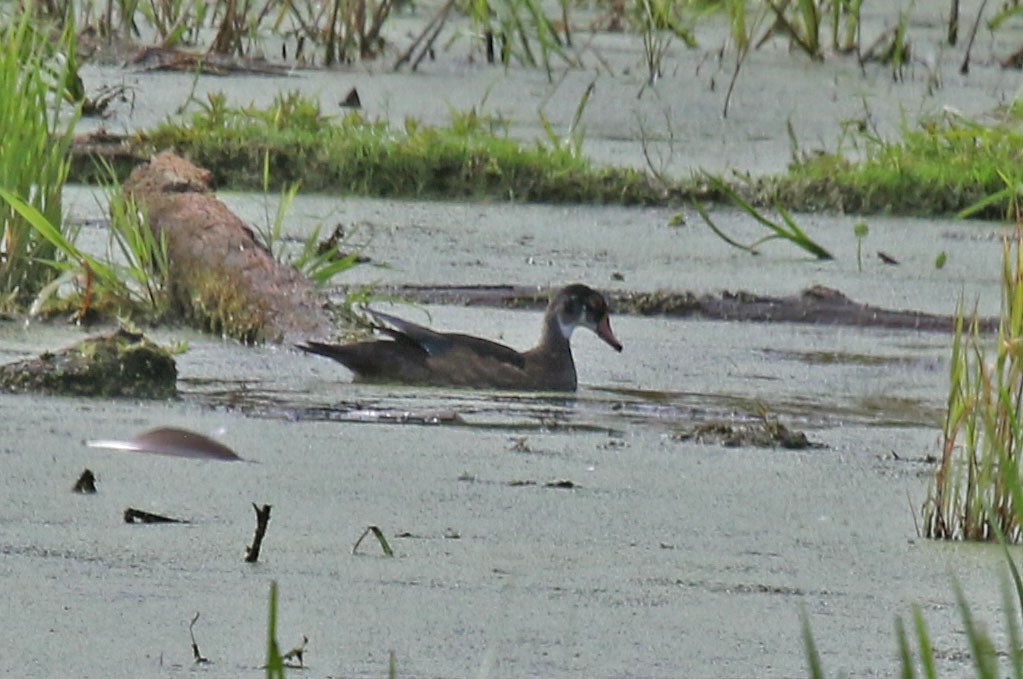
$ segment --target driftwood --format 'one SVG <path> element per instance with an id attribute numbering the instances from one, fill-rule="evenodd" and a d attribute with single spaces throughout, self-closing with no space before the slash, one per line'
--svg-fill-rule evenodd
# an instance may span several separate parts
<path id="1" fill-rule="evenodd" d="M 321 296 L 314 286 L 294 268 L 280 264 L 257 239 L 249 227 L 210 192 L 210 173 L 169 152 L 163 152 L 133 172 L 123 188 L 145 212 L 155 235 L 167 237 L 171 290 L 175 310 L 194 324 L 206 330 L 249 342 L 282 342 L 329 335 L 332 327 Z"/>

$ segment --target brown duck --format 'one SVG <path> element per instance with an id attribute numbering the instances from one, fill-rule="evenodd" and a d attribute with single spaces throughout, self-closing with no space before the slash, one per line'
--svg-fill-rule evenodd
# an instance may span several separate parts
<path id="1" fill-rule="evenodd" d="M 302 350 L 331 358 L 343 364 L 354 373 L 356 381 L 530 391 L 574 391 L 577 387 L 577 378 L 569 340 L 576 327 L 589 328 L 619 353 L 623 348 L 610 328 L 608 303 L 600 293 L 584 285 L 572 284 L 560 290 L 547 307 L 540 342 L 528 351 L 520 352 L 501 344 L 469 335 L 439 332 L 387 314 L 370 311 L 381 332 L 390 336 L 391 340 L 375 340 L 343 345 L 336 345 L 310 341 L 297 346 Z"/>

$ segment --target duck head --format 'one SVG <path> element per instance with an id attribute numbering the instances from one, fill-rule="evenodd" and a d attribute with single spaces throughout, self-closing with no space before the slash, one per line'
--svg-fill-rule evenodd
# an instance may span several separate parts
<path id="1" fill-rule="evenodd" d="M 615 350 L 621 352 L 623 347 L 612 332 L 609 319 L 609 305 L 602 294 L 582 284 L 573 284 L 562 289 L 551 303 L 548 313 L 555 320 L 564 338 L 569 340 L 576 327 L 585 327 L 592 331 Z"/>

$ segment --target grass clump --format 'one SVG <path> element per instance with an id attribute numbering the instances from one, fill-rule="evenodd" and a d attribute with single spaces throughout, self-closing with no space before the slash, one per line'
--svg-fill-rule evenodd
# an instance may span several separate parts
<path id="1" fill-rule="evenodd" d="M 950 368 L 950 388 L 943 434 L 944 442 L 941 462 L 923 510 L 924 533 L 927 537 L 943 539 L 993 540 L 1000 536 L 1015 544 L 1023 537 L 1019 518 L 1023 511 L 1023 495 L 1020 491 L 1020 458 L 1023 453 L 1023 230 L 1017 229 L 1015 236 L 1004 243 L 1001 316 L 992 360 L 991 349 L 981 338 L 976 313 L 968 324 L 961 304 L 958 310 Z"/>
<path id="2" fill-rule="evenodd" d="M 28 9 L 5 19 L 0 35 L 4 49 L 0 51 L 0 131 L 0 187 L 7 195 L 24 202 L 52 224 L 62 223 L 62 193 L 69 166 L 68 155 L 78 114 L 77 109 L 65 110 L 63 94 L 70 74 L 67 55 L 75 53 L 75 36 L 73 22 L 67 22 L 58 40 L 53 45 L 43 23 Z M 55 270 L 41 263 L 56 261 L 61 256 L 54 244 L 39 233 L 28 218 L 8 200 L 0 199 L 0 308 L 9 308 L 27 303 L 55 277 Z"/>
<path id="3" fill-rule="evenodd" d="M 859 132 L 855 140 L 863 142 L 864 159 L 859 162 L 850 161 L 839 152 L 799 157 L 784 176 L 766 178 L 753 182 L 752 189 L 758 202 L 778 202 L 796 210 L 807 211 L 824 209 L 861 214 L 885 213 L 924 216 L 951 214 L 996 219 L 1011 215 L 1019 194 L 1018 182 L 1003 169 L 1019 167 L 1023 161 L 1023 103 L 1018 102 L 1004 111 L 1000 121 L 987 125 L 948 112 L 920 125 L 918 129 L 904 130 L 901 142 L 890 143 L 867 131 Z"/>
<path id="4" fill-rule="evenodd" d="M 664 202 L 664 190 L 656 187 L 646 174 L 634 169 L 597 168 L 566 145 L 523 145 L 495 132 L 492 119 L 472 113 L 456 115 L 450 128 L 430 127 L 409 119 L 402 130 L 351 112 L 337 119 L 322 115 L 318 103 L 295 93 L 279 94 L 269 108 L 229 107 L 223 94 L 212 95 L 185 123 L 166 123 L 140 137 L 154 148 L 171 148 L 213 171 L 215 184 L 241 189 L 262 189 L 264 172 L 283 185 L 301 180 L 304 190 L 388 197 L 494 198 L 546 202 L 587 202 L 641 204 Z"/>
<path id="5" fill-rule="evenodd" d="M 468 0 L 463 7 L 473 26 L 473 33 L 483 40 L 487 62 L 492 64 L 498 61 L 507 67 L 512 60 L 531 68 L 543 67 L 550 81 L 553 77 L 553 61 L 556 56 L 564 65 L 573 66 L 578 65 L 566 49 L 566 44 L 559 35 L 555 23 L 545 12 L 540 0 Z M 562 0 L 563 16 L 567 19 L 567 2 Z"/>
<path id="6" fill-rule="evenodd" d="M 98 305 L 116 313 L 130 306 L 149 307 L 159 315 L 167 307 L 162 272 L 166 270 L 166 247 L 152 236 L 134 205 L 127 203 L 115 186 L 108 189 L 111 208 L 111 238 L 105 262 L 81 251 L 75 246 L 77 231 L 64 220 L 61 195 L 70 170 L 70 152 L 74 128 L 81 114 L 78 105 L 68 108 L 68 100 L 81 101 L 81 83 L 77 75 L 75 28 L 69 14 L 55 44 L 45 21 L 29 9 L 11 18 L 0 30 L 5 48 L 0 52 L 0 129 L 18 132 L 0 135 L 0 309 L 20 309 L 31 305 L 34 312 L 67 308 L 68 300 L 53 303 L 61 289 L 76 288 L 77 315 L 80 320 Z M 110 263 L 117 257 L 122 263 Z"/>

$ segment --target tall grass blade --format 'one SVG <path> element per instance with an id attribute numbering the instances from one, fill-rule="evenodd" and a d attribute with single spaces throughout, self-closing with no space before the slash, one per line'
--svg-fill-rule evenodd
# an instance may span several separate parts
<path id="1" fill-rule="evenodd" d="M 278 597 L 278 590 L 276 581 L 272 581 L 270 587 L 267 633 L 267 654 L 265 666 L 265 675 L 267 679 L 284 679 L 285 675 L 283 661 L 276 638 L 276 632 Z"/>
<path id="2" fill-rule="evenodd" d="M 895 622 L 896 635 L 899 651 L 901 670 L 900 675 L 901 679 L 916 679 L 916 674 L 911 650 L 903 621 L 901 617 L 896 617 Z"/>
<path id="3" fill-rule="evenodd" d="M 41 212 L 28 203 L 6 190 L 0 188 L 0 198 L 5 202 L 33 228 L 37 234 L 53 245 L 55 249 L 69 259 L 87 264 L 98 277 L 106 279 L 117 280 L 116 276 L 111 268 L 93 257 L 82 252 L 71 242 L 64 235 L 57 227 L 53 226 Z M 48 263 L 55 268 L 62 268 L 62 264 L 57 260 L 44 260 L 44 264 Z"/>
<path id="4" fill-rule="evenodd" d="M 48 20 L 37 11 L 36 3 L 25 3 L 22 9 L 13 10 L 0 27 L 0 40 L 5 47 L 0 53 L 0 141 L 0 187 L 30 206 L 43 216 L 42 220 L 60 229 L 63 222 L 62 194 L 69 167 L 68 153 L 80 109 L 76 107 L 62 114 L 69 85 L 78 81 L 70 66 L 75 63 L 76 38 L 73 16 L 68 16 L 58 39 L 52 41 Z M 12 201 L 0 205 L 0 297 L 25 304 L 59 274 L 43 262 L 58 260 L 58 252 L 51 239 L 43 238 Z"/>
<path id="5" fill-rule="evenodd" d="M 818 652 L 805 608 L 802 608 L 800 612 L 801 627 L 804 647 L 804 651 L 806 656 L 809 676 L 813 679 L 824 679 L 824 675 L 821 664 L 819 652 Z"/>
<path id="6" fill-rule="evenodd" d="M 919 648 L 920 659 L 923 670 L 923 675 L 925 679 L 937 679 L 937 675 L 934 662 L 934 655 L 932 646 L 920 606 L 914 605 L 912 610 L 917 641 Z"/>
<path id="7" fill-rule="evenodd" d="M 702 204 L 702 203 L 694 199 L 692 204 L 709 228 L 720 238 L 730 245 L 737 248 L 745 251 L 752 255 L 758 255 L 759 253 L 755 248 L 745 245 L 734 240 L 722 231 L 711 218 L 709 214 Z"/>
<path id="8" fill-rule="evenodd" d="M 942 539 L 1003 540 L 1016 544 L 1023 536 L 1019 514 L 1023 508 L 1019 455 L 1023 446 L 1023 309 L 1023 230 L 1018 229 L 1014 237 L 1003 242 L 1002 306 L 993 359 L 981 334 L 975 309 L 967 331 L 963 303 L 958 304 L 950 367 L 950 385 L 944 431 L 943 455 L 924 508 L 925 536 Z"/>
<path id="9" fill-rule="evenodd" d="M 953 580 L 953 588 L 966 635 L 970 645 L 975 675 L 981 679 L 997 679 L 998 673 L 995 650 L 989 636 L 977 626 L 973 618 L 971 610 L 960 585 L 957 580 Z"/>
<path id="10" fill-rule="evenodd" d="M 710 174 L 704 173 L 706 178 L 714 188 L 758 222 L 770 230 L 771 234 L 744 248 L 748 251 L 755 251 L 758 245 L 776 238 L 781 238 L 789 241 L 821 260 L 830 260 L 834 257 L 824 248 L 811 239 L 808 235 L 797 226 L 789 214 L 778 205 L 777 208 L 785 224 L 779 224 L 769 219 L 742 197 L 726 182 L 720 178 Z M 719 229 L 712 227 L 716 234 L 723 237 Z M 706 220 L 705 213 L 701 212 L 701 216 Z M 734 244 L 731 239 L 726 239 L 729 243 Z"/>

